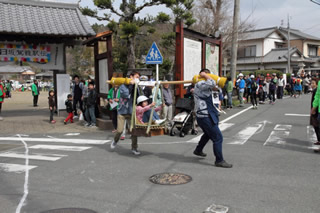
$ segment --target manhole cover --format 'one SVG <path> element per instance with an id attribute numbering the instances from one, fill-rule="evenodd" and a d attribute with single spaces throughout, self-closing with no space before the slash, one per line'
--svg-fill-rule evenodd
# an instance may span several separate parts
<path id="1" fill-rule="evenodd" d="M 88 209 L 78 208 L 63 208 L 59 209 L 54 209 L 42 212 L 40 213 L 98 213 L 96 212 Z"/>
<path id="2" fill-rule="evenodd" d="M 176 185 L 185 184 L 191 181 L 192 179 L 192 177 L 188 175 L 184 174 L 176 173 L 159 173 L 161 174 L 156 174 L 150 177 L 149 179 L 152 183 L 164 185 Z"/>

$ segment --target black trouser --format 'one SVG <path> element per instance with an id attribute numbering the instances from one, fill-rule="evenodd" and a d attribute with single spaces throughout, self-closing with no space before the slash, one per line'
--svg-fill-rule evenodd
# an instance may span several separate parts
<path id="1" fill-rule="evenodd" d="M 276 102 L 275 101 L 275 90 L 269 90 L 269 97 L 270 101 Z"/>
<path id="2" fill-rule="evenodd" d="M 249 96 L 250 98 L 251 96 L 250 88 L 247 88 L 246 91 L 246 96 L 245 96 L 247 100 L 246 100 L 248 104 L 249 100 Z"/>
<path id="3" fill-rule="evenodd" d="M 265 102 L 265 94 L 263 90 L 263 88 L 259 88 L 259 93 L 258 91 L 259 95 L 259 101 L 261 102 Z"/>
<path id="4" fill-rule="evenodd" d="M 79 101 L 80 109 L 83 113 L 83 100 L 82 102 L 81 97 L 77 98 L 79 97 L 74 97 L 73 102 L 74 116 L 75 116 L 79 115 L 77 113 L 77 104 Z"/>
<path id="5" fill-rule="evenodd" d="M 38 95 L 34 95 L 33 98 L 33 105 L 36 106 L 38 105 Z"/>
<path id="6" fill-rule="evenodd" d="M 0 113 L 1 115 L 2 104 L 1 102 L 0 105 Z"/>
<path id="7" fill-rule="evenodd" d="M 319 143 L 320 141 L 320 127 L 315 127 L 314 125 L 314 130 L 316 134 L 317 140 Z"/>
<path id="8" fill-rule="evenodd" d="M 277 94 L 277 98 L 280 99 L 284 98 L 283 97 L 283 86 L 278 86 Z"/>
<path id="9" fill-rule="evenodd" d="M 251 97 L 251 102 L 253 106 L 257 105 L 257 96 L 256 92 L 252 91 L 251 94 L 250 99 Z"/>
<path id="10" fill-rule="evenodd" d="M 116 128 L 117 130 L 117 114 L 118 116 L 117 110 L 112 110 L 112 116 L 111 114 L 112 118 L 112 122 L 115 130 Z"/>
<path id="11" fill-rule="evenodd" d="M 54 109 L 50 110 L 50 122 L 53 120 L 54 110 L 52 110 Z"/>
<path id="12" fill-rule="evenodd" d="M 309 87 L 310 86 L 306 85 L 304 87 L 304 94 L 307 94 L 309 91 Z"/>

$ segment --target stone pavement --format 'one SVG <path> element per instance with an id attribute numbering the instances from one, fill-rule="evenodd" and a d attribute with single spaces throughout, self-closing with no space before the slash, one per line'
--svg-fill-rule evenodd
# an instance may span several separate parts
<path id="1" fill-rule="evenodd" d="M 41 92 L 39 98 L 38 107 L 33 107 L 33 99 L 32 95 L 30 91 L 23 92 L 12 92 L 12 98 L 6 99 L 3 104 L 1 116 L 3 119 L 0 123 L 0 135 L 9 134 L 35 134 L 60 133 L 87 132 L 91 133 L 98 132 L 103 132 L 97 128 L 87 128 L 83 126 L 83 122 L 79 121 L 75 118 L 75 123 L 71 124 L 64 125 L 63 120 L 67 117 L 67 113 L 64 111 L 60 112 L 60 116 L 54 116 L 54 119 L 58 122 L 55 124 L 50 124 L 49 121 L 48 94 L 48 92 Z"/>

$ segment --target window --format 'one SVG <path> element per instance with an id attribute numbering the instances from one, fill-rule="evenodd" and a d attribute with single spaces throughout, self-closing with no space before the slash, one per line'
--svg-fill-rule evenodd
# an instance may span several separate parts
<path id="1" fill-rule="evenodd" d="M 245 57 L 255 57 L 256 55 L 256 46 L 249 46 L 245 48 Z"/>
<path id="2" fill-rule="evenodd" d="M 284 43 L 280 42 L 275 42 L 275 46 L 277 49 L 282 48 L 284 47 Z"/>
<path id="3" fill-rule="evenodd" d="M 309 56 L 318 56 L 317 51 L 318 53 L 318 46 L 312 45 L 308 45 Z"/>

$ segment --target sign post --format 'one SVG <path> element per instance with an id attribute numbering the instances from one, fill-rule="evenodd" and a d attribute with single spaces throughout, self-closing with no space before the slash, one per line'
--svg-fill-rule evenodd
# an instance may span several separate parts
<path id="1" fill-rule="evenodd" d="M 163 58 L 160 51 L 155 42 L 154 42 L 151 47 L 146 58 L 146 64 L 156 64 L 156 81 L 159 82 L 159 64 L 162 64 L 163 62 Z"/>

